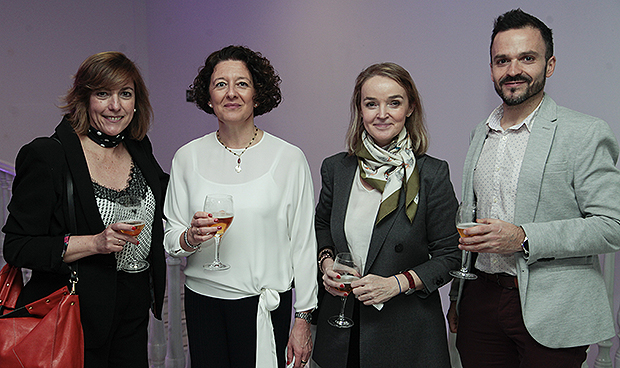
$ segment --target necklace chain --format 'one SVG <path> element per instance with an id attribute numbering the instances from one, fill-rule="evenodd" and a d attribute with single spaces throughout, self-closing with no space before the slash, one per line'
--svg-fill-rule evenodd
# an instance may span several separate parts
<path id="1" fill-rule="evenodd" d="M 241 157 L 246 151 L 254 141 L 256 137 L 258 132 L 258 127 L 254 126 L 255 129 L 254 134 L 252 138 L 246 147 L 239 153 L 237 153 L 233 151 L 227 146 L 223 142 L 220 137 L 219 130 L 216 131 L 216 136 L 218 140 L 224 147 L 227 150 L 234 155 L 238 157 L 237 162 L 235 169 L 237 173 L 241 173 Z"/>

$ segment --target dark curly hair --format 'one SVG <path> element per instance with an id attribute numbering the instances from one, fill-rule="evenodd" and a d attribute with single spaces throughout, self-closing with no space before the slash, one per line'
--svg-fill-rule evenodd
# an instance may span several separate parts
<path id="1" fill-rule="evenodd" d="M 258 116 L 267 113 L 279 105 L 282 99 L 281 95 L 280 86 L 281 80 L 269 60 L 262 56 L 259 52 L 255 52 L 246 47 L 231 45 L 213 53 L 208 56 L 203 67 L 201 67 L 198 74 L 190 87 L 191 98 L 197 107 L 209 114 L 214 114 L 213 108 L 208 105 L 210 98 L 209 88 L 212 74 L 216 65 L 222 61 L 231 60 L 242 61 L 248 69 L 252 77 L 252 81 L 255 89 L 254 102 L 257 106 L 254 109 L 254 116 Z"/>

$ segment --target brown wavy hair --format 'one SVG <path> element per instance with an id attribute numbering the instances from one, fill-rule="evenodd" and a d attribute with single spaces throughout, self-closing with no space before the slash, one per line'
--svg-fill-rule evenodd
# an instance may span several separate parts
<path id="1" fill-rule="evenodd" d="M 253 102 L 258 105 L 254 108 L 254 116 L 258 116 L 267 113 L 279 105 L 282 99 L 281 95 L 280 86 L 281 80 L 269 60 L 262 56 L 260 52 L 255 52 L 246 47 L 232 45 L 224 48 L 209 55 L 205 61 L 205 65 L 201 67 L 198 74 L 190 87 L 191 96 L 197 107 L 209 114 L 214 114 L 213 108 L 208 105 L 211 100 L 209 90 L 211 79 L 215 66 L 220 62 L 228 60 L 242 61 L 250 72 L 255 91 Z"/>
<path id="2" fill-rule="evenodd" d="M 421 99 L 414 82 L 407 70 L 397 64 L 388 62 L 386 63 L 373 64 L 361 72 L 357 77 L 350 106 L 351 112 L 350 122 L 346 138 L 346 144 L 349 154 L 352 156 L 362 143 L 362 134 L 365 129 L 362 121 L 361 104 L 361 91 L 363 86 L 366 81 L 375 76 L 382 76 L 392 79 L 405 89 L 409 104 L 414 108 L 413 112 L 405 121 L 405 127 L 410 136 L 414 153 L 417 157 L 427 152 L 429 144 L 428 133 L 424 121 L 424 116 Z"/>
<path id="3" fill-rule="evenodd" d="M 126 130 L 129 138 L 139 140 L 143 139 L 150 128 L 152 115 L 152 108 L 150 104 L 148 91 L 139 70 L 135 64 L 122 53 L 118 52 L 101 52 L 93 55 L 84 60 L 74 77 L 74 82 L 64 99 L 65 105 L 61 106 L 76 133 L 83 135 L 88 133 L 90 122 L 88 113 L 90 98 L 93 92 L 102 89 L 112 89 L 119 88 L 128 82 L 134 82 L 135 100 L 135 112 L 132 120 Z"/>

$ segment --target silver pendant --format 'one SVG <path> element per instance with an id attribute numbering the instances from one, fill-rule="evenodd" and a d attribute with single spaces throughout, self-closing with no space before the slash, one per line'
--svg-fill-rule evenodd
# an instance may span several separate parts
<path id="1" fill-rule="evenodd" d="M 238 174 L 239 173 L 241 172 L 241 168 L 240 164 L 238 164 L 235 166 L 235 170 Z"/>

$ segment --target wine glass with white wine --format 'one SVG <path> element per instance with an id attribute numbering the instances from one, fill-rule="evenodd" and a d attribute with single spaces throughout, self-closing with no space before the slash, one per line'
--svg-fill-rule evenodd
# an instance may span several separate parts
<path id="1" fill-rule="evenodd" d="M 209 194 L 205 200 L 203 210 L 208 213 L 212 214 L 213 218 L 219 220 L 212 226 L 221 226 L 214 236 L 215 246 L 215 257 L 213 262 L 209 264 L 205 264 L 203 267 L 205 271 L 220 271 L 229 269 L 230 266 L 221 262 L 219 256 L 220 238 L 226 231 L 232 222 L 234 214 L 233 207 L 233 198 L 231 195 L 223 194 Z"/>
<path id="2" fill-rule="evenodd" d="M 462 230 L 479 225 L 476 221 L 476 205 L 473 203 L 462 202 L 458 208 L 455 220 L 457 229 L 461 237 L 467 237 Z M 450 275 L 457 278 L 467 280 L 473 280 L 477 278 L 475 274 L 469 271 L 469 268 L 471 260 L 471 252 L 463 250 L 462 253 L 462 261 L 460 270 L 453 270 L 449 272 Z"/>
<path id="3" fill-rule="evenodd" d="M 136 237 L 141 233 L 145 225 L 145 218 L 144 213 L 145 209 L 143 199 L 138 196 L 132 195 L 125 195 L 115 199 L 114 214 L 114 221 L 128 224 L 133 226 L 133 230 L 119 230 L 123 233 Z M 122 251 L 116 256 L 121 262 L 121 269 L 129 273 L 135 273 L 143 271 L 149 267 L 149 263 L 139 255 L 137 247 L 132 243 L 126 242 Z M 124 262 L 123 258 L 128 258 Z"/>
<path id="4" fill-rule="evenodd" d="M 350 252 L 337 253 L 333 266 L 333 271 L 339 273 L 341 277 L 339 280 L 344 287 L 337 289 L 348 294 L 352 293 L 351 283 L 361 277 L 361 260 Z M 339 315 L 333 316 L 328 319 L 328 323 L 333 326 L 339 328 L 351 328 L 354 324 L 353 320 L 344 315 L 347 297 L 348 296 L 341 296 L 341 309 Z"/>

